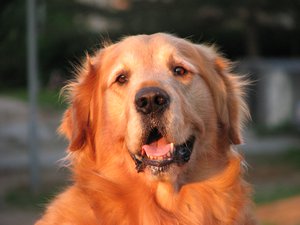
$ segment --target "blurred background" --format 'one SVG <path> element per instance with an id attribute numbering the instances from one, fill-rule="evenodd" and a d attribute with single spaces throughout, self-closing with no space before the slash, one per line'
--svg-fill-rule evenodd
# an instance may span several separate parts
<path id="1" fill-rule="evenodd" d="M 167 32 L 198 42 L 216 44 L 226 57 L 236 62 L 235 72 L 246 74 L 254 81 L 248 92 L 248 102 L 251 110 L 252 120 L 244 131 L 245 144 L 237 148 L 245 156 L 248 163 L 247 180 L 254 185 L 254 196 L 258 216 L 265 225 L 300 225 L 300 0 L 247 0 L 243 1 L 231 0 L 56 0 L 49 1 L 45 0 L 0 0 L 0 7 L 0 179 L 0 225 L 16 224 L 32 224 L 40 215 L 48 201 L 71 181 L 68 172 L 59 160 L 65 156 L 66 142 L 55 133 L 66 105 L 59 97 L 59 91 L 66 81 L 74 76 L 74 66 L 79 64 L 87 52 L 91 53 L 100 48 L 102 39 L 110 39 L 116 41 L 125 36 L 144 33 Z"/>

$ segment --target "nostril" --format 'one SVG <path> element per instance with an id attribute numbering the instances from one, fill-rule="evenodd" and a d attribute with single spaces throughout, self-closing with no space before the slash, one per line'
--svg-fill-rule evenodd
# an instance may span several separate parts
<path id="1" fill-rule="evenodd" d="M 147 106 L 148 104 L 148 99 L 146 97 L 142 97 L 138 99 L 136 103 L 139 108 L 143 108 Z"/>
<path id="2" fill-rule="evenodd" d="M 161 95 L 156 95 L 158 96 L 155 96 L 154 100 L 155 104 L 160 105 L 160 106 L 166 104 L 167 102 L 165 97 Z"/>

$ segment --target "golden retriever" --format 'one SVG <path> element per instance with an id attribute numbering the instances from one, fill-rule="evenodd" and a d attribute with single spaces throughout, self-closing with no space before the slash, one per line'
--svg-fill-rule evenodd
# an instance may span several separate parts
<path id="1" fill-rule="evenodd" d="M 248 113 L 243 97 L 243 88 L 246 82 L 230 72 L 230 62 L 225 59 L 212 47 L 195 44 L 168 34 L 159 33 L 151 35 L 130 36 L 117 43 L 105 46 L 92 57 L 88 56 L 76 79 L 67 86 L 71 104 L 65 113 L 60 130 L 70 140 L 69 148 L 74 184 L 57 197 L 48 207 L 46 213 L 36 224 L 41 225 L 56 224 L 153 225 L 251 225 L 256 223 L 252 213 L 252 204 L 250 198 L 251 190 L 243 178 L 243 161 L 240 155 L 232 149 L 232 145 L 241 144 L 241 125 Z"/>

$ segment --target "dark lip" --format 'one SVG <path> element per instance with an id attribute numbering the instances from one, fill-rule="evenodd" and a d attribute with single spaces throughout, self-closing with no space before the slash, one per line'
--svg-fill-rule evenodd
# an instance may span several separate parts
<path id="1" fill-rule="evenodd" d="M 179 166 L 181 166 L 188 162 L 192 153 L 194 144 L 196 139 L 195 136 L 191 135 L 187 140 L 187 141 L 179 145 L 175 145 L 174 147 L 174 151 L 172 157 L 164 160 L 152 160 L 147 157 L 146 155 L 142 156 L 139 152 L 138 154 L 134 154 L 130 153 L 130 154 L 133 159 L 135 163 L 137 172 L 143 172 L 147 166 L 152 166 L 160 168 L 165 167 L 173 163 L 175 163 Z"/>

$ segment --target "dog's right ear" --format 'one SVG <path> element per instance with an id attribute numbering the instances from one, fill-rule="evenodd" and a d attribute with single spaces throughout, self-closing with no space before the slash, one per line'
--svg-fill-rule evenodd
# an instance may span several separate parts
<path id="1" fill-rule="evenodd" d="M 86 61 L 82 67 L 82 68 L 78 70 L 78 74 L 76 80 L 68 84 L 64 89 L 68 94 L 70 105 L 66 111 L 62 120 L 62 122 L 59 128 L 59 133 L 65 135 L 69 141 L 69 145 L 68 149 L 71 151 L 82 149 L 86 144 L 91 133 L 91 127 L 90 112 L 92 96 L 95 89 L 96 81 L 97 77 L 95 65 L 93 63 L 91 58 L 87 54 Z"/>

